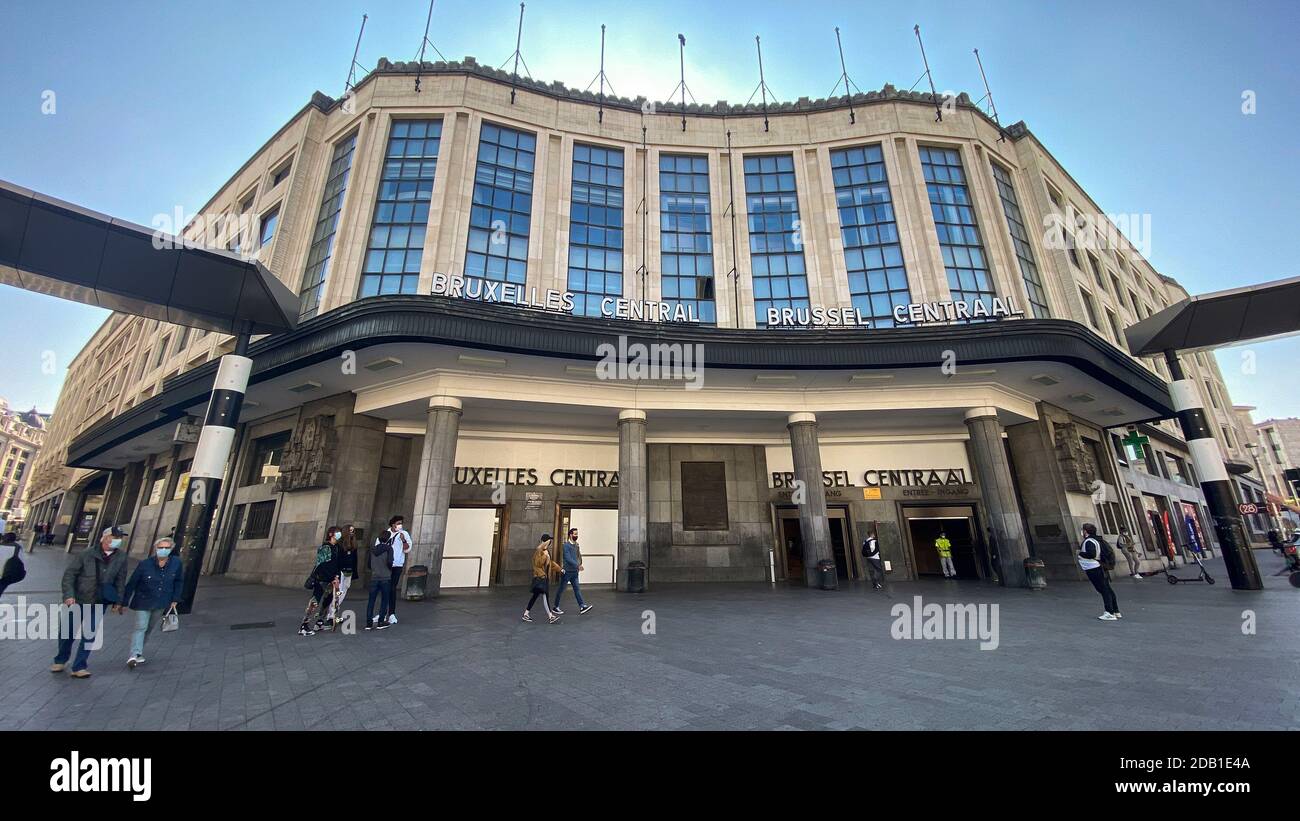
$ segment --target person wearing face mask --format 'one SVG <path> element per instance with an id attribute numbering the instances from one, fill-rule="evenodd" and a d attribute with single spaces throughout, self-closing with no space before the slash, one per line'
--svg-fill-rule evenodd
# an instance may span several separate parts
<path id="1" fill-rule="evenodd" d="M 396 602 L 399 597 L 399 586 L 406 559 L 412 548 L 412 542 L 409 533 L 404 530 L 404 518 L 400 515 L 391 517 L 389 524 L 390 539 L 392 543 L 393 563 L 390 575 L 391 594 L 389 598 L 389 610 L 386 617 L 389 624 L 397 624 L 396 609 Z"/>
<path id="2" fill-rule="evenodd" d="M 339 543 L 342 538 L 342 530 L 334 525 L 326 530 L 326 539 L 317 549 L 314 568 L 310 577 L 312 593 L 312 597 L 309 601 L 298 634 L 304 636 L 313 635 L 326 626 L 323 617 L 334 595 L 336 595 L 339 581 Z M 313 614 L 318 615 L 313 631 L 311 620 Z"/>
<path id="3" fill-rule="evenodd" d="M 357 574 L 358 568 L 358 557 L 356 549 L 356 533 L 353 525 L 347 525 L 344 530 L 344 534 L 339 545 L 338 562 L 339 577 L 337 590 L 331 601 L 326 621 L 336 629 L 340 618 L 341 606 Z"/>
<path id="4" fill-rule="evenodd" d="M 127 666 L 132 669 L 146 662 L 143 652 L 145 640 L 167 611 L 175 609 L 182 594 L 184 576 L 180 558 L 171 556 L 174 550 L 174 539 L 163 537 L 155 542 L 152 555 L 138 564 L 126 585 L 124 601 L 135 614 L 135 623 Z"/>
<path id="5" fill-rule="evenodd" d="M 106 607 L 120 615 L 125 591 L 127 557 L 122 549 L 126 532 L 114 525 L 103 530 L 99 541 L 71 559 L 62 577 L 61 585 L 64 605 L 69 607 L 80 606 L 81 619 L 79 633 L 76 637 L 69 634 L 59 638 L 58 652 L 50 669 L 52 673 L 64 672 L 72 655 L 74 641 L 77 646 L 76 655 L 72 662 L 71 676 L 80 680 L 91 676 L 87 668 L 91 642 L 95 642 L 102 609 Z"/>

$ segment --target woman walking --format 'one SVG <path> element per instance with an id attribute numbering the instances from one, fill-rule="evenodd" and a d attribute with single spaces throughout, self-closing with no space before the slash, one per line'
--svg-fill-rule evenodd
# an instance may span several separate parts
<path id="1" fill-rule="evenodd" d="M 317 549 L 314 567 L 308 580 L 312 594 L 305 611 L 303 621 L 298 632 L 300 636 L 311 636 L 324 627 L 323 615 L 330 602 L 325 597 L 333 597 L 338 587 L 339 569 L 339 549 L 338 544 L 342 537 L 342 529 L 332 526 L 327 530 L 326 539 Z M 311 621 L 313 614 L 317 614 L 314 630 Z"/>
<path id="2" fill-rule="evenodd" d="M 523 614 L 522 620 L 529 623 L 533 622 L 530 612 L 539 597 L 547 614 L 549 623 L 554 624 L 561 619 L 550 610 L 548 599 L 549 583 L 549 572 L 562 572 L 562 567 L 553 560 L 550 554 L 550 547 L 552 539 L 551 534 L 543 534 L 535 551 L 532 558 L 532 567 L 533 575 L 531 591 L 532 595 Z"/>
<path id="3" fill-rule="evenodd" d="M 124 599 L 135 614 L 135 623 L 127 666 L 132 669 L 146 662 L 143 652 L 146 639 L 165 614 L 176 608 L 182 593 L 184 575 L 180 558 L 171 558 L 175 542 L 170 538 L 165 537 L 157 540 L 150 555 L 138 564 L 126 585 Z"/>
<path id="4" fill-rule="evenodd" d="M 339 612 L 349 589 L 357 574 L 357 566 L 356 537 L 354 525 L 347 525 L 341 543 L 341 548 L 338 555 L 338 585 L 336 593 L 331 600 L 326 620 L 333 628 L 337 629 Z"/>

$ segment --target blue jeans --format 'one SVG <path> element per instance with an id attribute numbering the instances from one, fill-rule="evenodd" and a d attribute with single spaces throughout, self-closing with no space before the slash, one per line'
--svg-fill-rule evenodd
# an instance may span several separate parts
<path id="1" fill-rule="evenodd" d="M 566 583 L 572 585 L 574 596 L 580 608 L 585 607 L 585 603 L 581 594 L 579 584 L 579 571 L 575 570 L 564 570 L 561 575 L 559 582 L 558 588 L 555 594 L 555 606 L 558 607 L 565 588 Z"/>
<path id="2" fill-rule="evenodd" d="M 380 618 L 388 615 L 391 602 L 392 585 L 390 579 L 381 579 L 375 578 L 371 580 L 366 613 L 366 626 L 374 621 L 374 607 L 377 596 L 381 598 Z"/>
<path id="3" fill-rule="evenodd" d="M 77 645 L 76 657 L 72 667 L 73 672 L 85 669 L 88 665 L 90 650 L 87 639 L 93 642 L 97 637 L 96 633 L 99 607 L 95 605 L 75 605 L 83 615 L 77 637 L 69 635 L 59 639 L 57 656 L 53 660 L 55 664 L 66 664 L 71 656 L 74 640 Z M 70 617 L 61 621 L 64 626 L 72 625 Z"/>
<path id="4" fill-rule="evenodd" d="M 162 614 L 167 611 L 165 607 L 151 610 L 134 610 L 135 624 L 132 636 L 131 649 L 131 656 L 138 656 L 143 655 L 144 644 L 147 637 L 161 620 Z"/>

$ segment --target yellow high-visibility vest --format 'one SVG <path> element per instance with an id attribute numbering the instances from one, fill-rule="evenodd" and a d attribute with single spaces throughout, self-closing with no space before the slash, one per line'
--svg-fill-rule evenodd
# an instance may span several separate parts
<path id="1" fill-rule="evenodd" d="M 935 546 L 941 558 L 951 558 L 951 542 L 947 538 L 941 537 L 935 541 Z"/>

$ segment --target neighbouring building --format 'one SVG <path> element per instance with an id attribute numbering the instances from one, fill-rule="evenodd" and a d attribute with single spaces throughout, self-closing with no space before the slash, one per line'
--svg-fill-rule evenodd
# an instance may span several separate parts
<path id="1" fill-rule="evenodd" d="M 1112 540 L 1122 526 L 1139 536 L 1149 570 L 1216 542 L 1169 397 L 1165 362 L 1129 356 L 1122 329 L 1187 296 L 1172 278 L 1160 275 L 1023 122 L 1002 129 L 961 94 L 938 121 L 932 98 L 891 88 L 844 98 L 773 105 L 766 120 L 756 106 L 651 106 L 511 77 L 467 60 L 419 66 L 383 60 L 343 102 L 318 93 L 234 174 L 183 233 L 188 240 L 255 256 L 302 297 L 299 328 L 252 343 L 254 365 L 205 570 L 277 585 L 298 586 L 327 524 L 352 523 L 371 536 L 396 512 L 407 516 L 432 588 L 527 583 L 537 536 L 582 527 L 587 582 L 623 584 L 633 560 L 655 581 L 809 579 L 814 557 L 832 557 L 842 578 L 861 578 L 858 543 L 875 531 L 898 578 L 938 576 L 934 539 L 946 532 L 962 579 L 1002 572 L 1017 582 L 1026 553 L 1042 557 L 1052 578 L 1082 579 L 1074 560 L 1080 525 L 1093 520 Z M 76 545 L 109 522 L 129 525 L 134 554 L 175 525 L 217 356 L 232 349 L 232 337 L 115 313 L 72 364 L 33 486 L 35 504 Z M 1229 398 L 1213 356 L 1183 357 L 1220 423 L 1225 462 L 1243 462 Z"/>
<path id="2" fill-rule="evenodd" d="M 6 400 L 0 397 L 0 519 L 6 523 L 2 530 L 19 531 L 28 520 L 28 499 L 34 465 L 45 441 L 51 415 L 39 413 L 35 408 L 25 412 L 13 411 Z"/>

